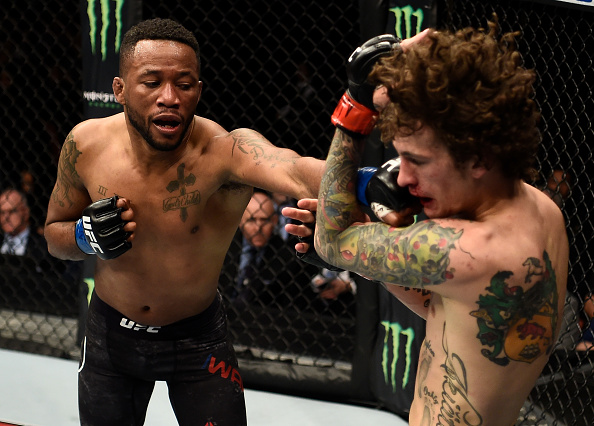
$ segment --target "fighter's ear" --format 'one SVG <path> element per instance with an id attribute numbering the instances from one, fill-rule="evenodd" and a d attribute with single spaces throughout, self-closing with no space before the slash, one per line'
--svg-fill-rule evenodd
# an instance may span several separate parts
<path id="1" fill-rule="evenodd" d="M 488 159 L 484 158 L 480 158 L 476 155 L 470 162 L 470 169 L 471 173 L 474 178 L 479 178 L 483 176 L 486 172 L 492 168 L 492 164 Z"/>
<path id="2" fill-rule="evenodd" d="M 124 96 L 125 84 L 123 80 L 119 77 L 114 77 L 112 84 L 112 89 L 115 96 L 116 101 L 121 105 L 125 105 L 125 100 Z"/>

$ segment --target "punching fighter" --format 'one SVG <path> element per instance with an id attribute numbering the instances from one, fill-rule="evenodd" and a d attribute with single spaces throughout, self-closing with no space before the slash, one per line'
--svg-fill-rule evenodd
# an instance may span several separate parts
<path id="1" fill-rule="evenodd" d="M 156 379 L 167 382 L 171 404 L 180 425 L 212 424 L 235 426 L 246 425 L 243 385 L 232 346 L 228 340 L 225 315 L 217 284 L 225 256 L 255 186 L 296 198 L 317 197 L 324 161 L 301 156 L 291 150 L 275 147 L 258 133 L 244 128 L 229 132 L 215 122 L 194 114 L 201 94 L 199 45 L 192 33 L 172 20 L 156 19 L 140 22 L 126 33 L 121 44 L 119 76 L 113 78 L 113 93 L 125 111 L 109 117 L 84 121 L 73 128 L 62 146 L 55 185 L 48 208 L 45 235 L 51 255 L 64 259 L 80 260 L 97 255 L 94 291 L 90 303 L 82 347 L 79 374 L 79 412 L 82 425 L 142 425 Z"/>

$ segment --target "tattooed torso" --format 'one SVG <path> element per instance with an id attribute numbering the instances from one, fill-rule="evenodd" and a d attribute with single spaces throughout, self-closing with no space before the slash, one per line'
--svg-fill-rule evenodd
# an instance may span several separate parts
<path id="1" fill-rule="evenodd" d="M 459 292 L 456 299 L 440 295 L 441 289 L 435 289 L 429 309 L 425 342 L 420 354 L 414 402 L 411 408 L 410 425 L 513 425 L 524 401 L 547 360 L 555 344 L 563 302 L 559 298 L 564 292 L 556 286 L 559 282 L 547 251 L 538 258 L 526 258 L 520 269 L 496 271 L 481 289 L 469 285 L 455 289 Z"/>
<path id="2" fill-rule="evenodd" d="M 419 357 L 414 399 L 408 420 L 412 426 L 459 425 L 512 425 L 555 345 L 566 291 L 568 248 L 564 221 L 557 206 L 536 188 L 521 182 L 501 184 L 505 196 L 498 194 L 493 201 L 478 190 L 467 198 L 484 202 L 480 214 L 467 203 L 460 217 L 441 217 L 436 213 L 434 218 L 419 221 L 407 227 L 395 228 L 378 222 L 361 224 L 361 215 L 355 199 L 356 173 L 360 149 L 350 136 L 338 132 L 333 140 L 320 190 L 317 215 L 316 245 L 322 258 L 337 266 L 385 283 L 388 288 L 396 286 L 422 290 L 418 293 L 390 290 L 426 320 L 426 338 Z M 394 147 L 403 147 L 408 154 L 408 167 L 422 169 L 429 162 L 429 170 L 440 179 L 442 191 L 449 183 L 469 189 L 469 174 L 461 174 L 448 163 L 434 159 L 437 144 L 432 140 L 402 137 Z M 451 200 L 438 199 L 424 202 L 437 212 Z M 417 183 L 423 179 L 410 171 L 403 181 Z M 430 298 L 421 291 L 432 292 Z M 457 193 L 463 201 L 466 194 Z M 491 179 L 503 179 L 498 174 Z"/>
<path id="3" fill-rule="evenodd" d="M 62 220 L 75 220 L 85 206 L 94 201 L 117 195 L 130 201 L 137 226 L 131 249 L 120 258 L 97 262 L 95 285 L 97 293 L 109 304 L 138 322 L 153 325 L 168 323 L 200 312 L 212 300 L 217 289 L 220 271 L 228 249 L 252 192 L 252 187 L 234 178 L 230 164 L 243 158 L 253 162 L 258 170 L 268 173 L 280 163 L 294 160 L 275 157 L 274 152 L 266 149 L 271 145 L 255 132 L 233 132 L 229 134 L 210 121 L 198 118 L 186 149 L 176 156 L 169 156 L 169 161 L 145 161 L 151 154 L 132 152 L 123 115 L 92 122 L 75 129 L 65 141 L 60 159 L 58 177 L 50 205 L 50 214 Z"/>

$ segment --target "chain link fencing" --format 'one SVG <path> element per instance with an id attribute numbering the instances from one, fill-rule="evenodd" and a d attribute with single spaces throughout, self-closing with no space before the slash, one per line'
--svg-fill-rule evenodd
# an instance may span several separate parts
<path id="1" fill-rule="evenodd" d="M 517 424 L 586 425 L 593 417 L 594 377 L 591 351 L 576 348 L 589 322 L 583 306 L 594 285 L 592 251 L 594 191 L 592 187 L 594 86 L 594 12 L 559 2 L 438 0 L 438 27 L 484 26 L 487 18 L 496 11 L 504 31 L 522 30 L 520 48 L 527 66 L 537 71 L 536 99 L 542 111 L 542 143 L 537 159 L 541 178 L 535 184 L 558 199 L 566 219 L 571 250 L 569 292 L 561 341 L 523 409 Z M 358 2 L 200 0 L 172 2 L 144 0 L 142 18 L 165 17 L 176 19 L 195 32 L 201 45 L 203 93 L 197 112 L 229 129 L 247 127 L 259 131 L 274 143 L 317 158 L 325 158 L 333 131 L 328 119 L 345 87 L 345 59 L 360 42 Z M 83 118 L 80 3 L 74 0 L 35 2 L 7 0 L 0 18 L 0 133 L 0 187 L 14 187 L 26 192 L 34 229 L 41 228 L 54 179 L 60 146 L 71 128 Z M 334 300 L 323 300 L 309 282 L 319 271 L 294 260 L 291 242 L 283 242 L 267 260 L 268 284 L 252 288 L 246 305 L 236 295 L 243 289 L 236 279 L 245 248 L 239 230 L 229 252 L 221 277 L 221 291 L 228 306 L 230 330 L 248 383 L 267 384 L 275 390 L 309 391 L 314 387 L 327 397 L 354 395 L 348 385 L 353 354 L 358 343 L 356 298 L 348 292 Z M 0 347 L 73 358 L 78 358 L 79 320 L 88 287 L 79 278 L 82 265 L 37 257 L 4 255 L 0 257 Z M 547 188 L 547 180 L 560 170 L 558 181 Z"/>

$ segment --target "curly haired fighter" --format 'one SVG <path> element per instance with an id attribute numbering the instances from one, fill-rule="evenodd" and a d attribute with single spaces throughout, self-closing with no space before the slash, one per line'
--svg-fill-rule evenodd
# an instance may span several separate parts
<path id="1" fill-rule="evenodd" d="M 514 42 L 517 33 L 498 35 L 498 23 L 489 21 L 489 30 L 467 28 L 453 33 L 432 31 L 402 42 L 401 48 L 380 60 L 369 75 L 369 84 L 375 88 L 373 107 L 380 110 L 378 125 L 385 141 L 394 145 L 401 159 L 397 183 L 419 199 L 428 218 L 408 226 L 393 227 L 380 223 L 365 223 L 354 189 L 362 145 L 360 138 L 339 128 L 330 147 L 317 205 L 314 200 L 299 200 L 299 208 L 317 210 L 315 248 L 323 261 L 382 282 L 396 296 L 427 321 L 426 336 L 420 357 L 415 395 L 410 411 L 410 425 L 473 424 L 514 425 L 521 407 L 547 361 L 557 337 L 565 295 L 568 265 L 568 244 L 563 216 L 552 200 L 527 182 L 540 137 L 537 128 L 538 113 L 532 98 L 533 72 L 524 68 Z M 284 209 L 284 214 L 307 222 L 307 211 Z M 288 231 L 306 236 L 305 228 L 294 226 Z"/>

